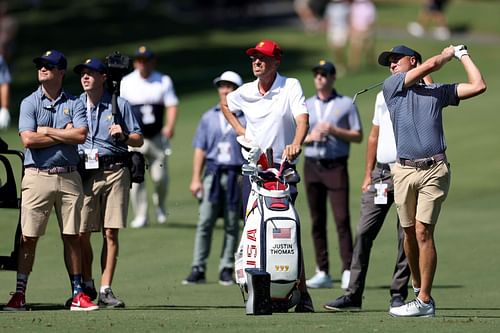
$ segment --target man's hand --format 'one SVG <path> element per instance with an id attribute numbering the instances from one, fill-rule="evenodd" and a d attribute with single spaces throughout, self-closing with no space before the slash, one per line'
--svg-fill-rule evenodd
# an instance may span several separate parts
<path id="1" fill-rule="evenodd" d="M 462 56 L 467 55 L 468 55 L 468 53 L 467 46 L 463 45 L 456 45 L 458 46 L 454 46 L 454 57 L 459 60 L 460 60 Z"/>
<path id="2" fill-rule="evenodd" d="M 123 133 L 121 126 L 118 124 L 114 124 L 110 126 L 109 131 L 110 136 L 119 140 L 123 140 L 125 139 L 125 135 Z"/>
<path id="3" fill-rule="evenodd" d="M 49 127 L 43 126 L 38 126 L 37 129 L 37 133 L 45 135 L 48 135 L 49 129 Z"/>
<path id="4" fill-rule="evenodd" d="M 296 144 L 291 144 L 286 146 L 283 152 L 282 158 L 284 158 L 289 161 L 292 161 L 296 159 L 301 152 L 302 150 L 300 145 Z"/>
<path id="5" fill-rule="evenodd" d="M 168 126 L 164 126 L 161 131 L 163 136 L 167 138 L 167 139 L 171 139 L 173 137 L 174 133 L 174 132 L 173 128 L 169 128 Z"/>
<path id="6" fill-rule="evenodd" d="M 442 50 L 441 55 L 446 61 L 448 61 L 452 59 L 454 57 L 455 53 L 455 49 L 453 45 L 450 45 Z"/>

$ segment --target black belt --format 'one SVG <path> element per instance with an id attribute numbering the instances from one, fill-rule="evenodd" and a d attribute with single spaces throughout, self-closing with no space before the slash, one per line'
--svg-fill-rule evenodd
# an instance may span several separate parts
<path id="1" fill-rule="evenodd" d="M 391 170 L 390 168 L 390 164 L 384 163 L 382 163 L 376 162 L 376 167 L 383 170 L 389 171 Z"/>
<path id="2" fill-rule="evenodd" d="M 435 155 L 431 157 L 420 159 L 415 159 L 415 160 L 399 158 L 399 162 L 402 166 L 406 166 L 424 169 L 428 169 L 436 164 L 441 161 L 446 160 L 446 156 L 444 153 L 440 153 Z"/>
<path id="3" fill-rule="evenodd" d="M 32 170 L 40 172 L 45 172 L 49 174 L 58 174 L 69 173 L 73 172 L 77 170 L 77 166 L 58 166 L 47 168 L 38 168 L 33 165 L 29 165 L 25 167 L 25 169 Z"/>

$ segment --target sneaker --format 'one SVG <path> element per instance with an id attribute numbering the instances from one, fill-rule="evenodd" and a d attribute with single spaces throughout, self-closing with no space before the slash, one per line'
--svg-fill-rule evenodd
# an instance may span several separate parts
<path id="1" fill-rule="evenodd" d="M 400 295 L 393 295 L 391 298 L 390 305 L 390 309 L 394 308 L 399 307 L 405 304 L 404 298 Z"/>
<path id="2" fill-rule="evenodd" d="M 3 310 L 8 311 L 26 311 L 26 309 L 25 294 L 20 292 L 14 292 L 16 293 L 11 293 L 12 296 L 10 300 L 7 304 L 7 305 L 3 307 Z"/>
<path id="3" fill-rule="evenodd" d="M 125 303 L 117 298 L 116 297 L 113 292 L 111 288 L 106 288 L 104 292 L 100 292 L 99 295 L 98 303 L 99 307 L 108 308 L 123 308 L 125 307 Z"/>
<path id="4" fill-rule="evenodd" d="M 450 39 L 451 35 L 450 30 L 446 27 L 441 26 L 439 27 L 435 27 L 433 30 L 433 35 L 436 40 L 445 41 Z"/>
<path id="5" fill-rule="evenodd" d="M 425 303 L 418 298 L 410 302 L 399 307 L 391 308 L 389 314 L 394 317 L 435 317 L 435 309 L 434 302 L 432 298 L 429 303 Z"/>
<path id="6" fill-rule="evenodd" d="M 94 285 L 91 287 L 89 287 L 84 284 L 82 284 L 82 288 L 85 295 L 86 295 L 91 299 L 89 300 L 94 301 L 97 297 L 98 295 Z"/>
<path id="7" fill-rule="evenodd" d="M 300 300 L 296 306 L 295 308 L 295 312 L 298 313 L 311 313 L 315 312 L 312 300 L 309 294 L 310 293 L 305 292 L 300 294 Z"/>
<path id="8" fill-rule="evenodd" d="M 135 219 L 131 221 L 130 226 L 133 228 L 142 228 L 147 226 L 147 220 L 145 218 L 141 218 L 137 217 Z"/>
<path id="9" fill-rule="evenodd" d="M 94 301 L 97 297 L 97 291 L 94 286 L 90 287 L 88 287 L 84 285 L 82 285 L 83 293 L 89 297 L 90 301 Z M 66 307 L 64 308 L 70 308 L 72 304 L 73 298 L 74 297 L 71 297 L 67 299 L 64 306 Z"/>
<path id="10" fill-rule="evenodd" d="M 408 32 L 413 36 L 418 37 L 423 37 L 425 33 L 425 30 L 423 26 L 417 22 L 410 22 L 407 27 Z"/>
<path id="11" fill-rule="evenodd" d="M 307 280 L 306 283 L 307 287 L 310 288 L 314 289 L 321 288 L 332 288 L 333 284 L 333 283 L 332 279 L 330 275 L 323 271 L 318 271 L 312 278 Z"/>
<path id="12" fill-rule="evenodd" d="M 201 267 L 197 266 L 193 266 L 190 275 L 184 280 L 182 282 L 183 285 L 195 284 L 199 284 L 206 283 L 205 272 Z"/>
<path id="13" fill-rule="evenodd" d="M 326 310 L 342 312 L 340 311 L 360 311 L 362 303 L 359 299 L 359 301 L 355 300 L 349 295 L 343 295 L 332 301 L 328 302 L 323 306 Z"/>
<path id="14" fill-rule="evenodd" d="M 157 220 L 158 224 L 165 224 L 167 221 L 167 217 L 163 209 L 159 208 L 157 208 L 156 212 Z"/>
<path id="15" fill-rule="evenodd" d="M 90 298 L 82 292 L 79 292 L 73 299 L 70 308 L 71 311 L 92 311 L 97 310 L 100 308 L 98 306 L 91 302 Z"/>
<path id="16" fill-rule="evenodd" d="M 223 268 L 220 273 L 219 278 L 219 284 L 223 285 L 224 286 L 229 286 L 234 284 L 234 282 L 233 278 L 234 270 L 231 268 Z"/>
<path id="17" fill-rule="evenodd" d="M 348 289 L 350 280 L 350 270 L 344 270 L 342 274 L 341 283 L 341 289 L 346 290 Z"/>

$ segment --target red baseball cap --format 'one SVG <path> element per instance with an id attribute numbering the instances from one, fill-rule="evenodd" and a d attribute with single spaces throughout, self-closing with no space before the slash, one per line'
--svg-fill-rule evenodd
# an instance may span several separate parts
<path id="1" fill-rule="evenodd" d="M 271 40 L 263 40 L 258 43 L 255 47 L 247 49 L 246 54 L 250 56 L 259 53 L 269 57 L 272 57 L 278 60 L 281 60 L 282 51 L 277 43 Z"/>

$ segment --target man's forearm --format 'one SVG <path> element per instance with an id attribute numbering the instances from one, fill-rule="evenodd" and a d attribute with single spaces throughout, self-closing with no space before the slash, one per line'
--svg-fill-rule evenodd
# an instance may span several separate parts
<path id="1" fill-rule="evenodd" d="M 87 132 L 87 128 L 84 127 L 80 128 L 69 128 L 61 129 L 49 127 L 39 127 L 38 132 L 47 136 L 59 142 L 69 144 L 81 144 L 85 142 Z"/>

